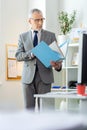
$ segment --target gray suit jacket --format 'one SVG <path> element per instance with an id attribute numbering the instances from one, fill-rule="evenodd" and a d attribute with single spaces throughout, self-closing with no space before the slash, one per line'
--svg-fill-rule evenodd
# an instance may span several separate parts
<path id="1" fill-rule="evenodd" d="M 22 82 L 28 84 L 30 84 L 31 83 L 33 79 L 35 74 L 36 62 L 37 62 L 39 73 L 41 78 L 44 83 L 52 83 L 54 81 L 52 68 L 47 68 L 37 59 L 36 58 L 32 59 L 30 54 L 30 50 L 33 48 L 33 44 L 32 35 L 31 31 L 30 31 L 20 34 L 18 43 L 18 47 L 15 57 L 16 55 L 16 59 L 19 61 L 24 61 L 22 76 Z M 56 41 L 56 38 L 54 33 L 47 31 L 42 29 L 41 32 L 41 37 L 40 41 L 43 41 L 47 43 L 48 45 L 54 41 Z"/>

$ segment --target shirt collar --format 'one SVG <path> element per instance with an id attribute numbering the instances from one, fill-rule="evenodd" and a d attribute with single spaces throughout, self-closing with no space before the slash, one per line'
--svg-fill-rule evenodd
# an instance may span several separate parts
<path id="1" fill-rule="evenodd" d="M 39 35 L 41 32 L 41 30 L 37 30 L 38 32 Z M 35 32 L 33 31 L 35 30 L 31 29 L 32 34 Z"/>

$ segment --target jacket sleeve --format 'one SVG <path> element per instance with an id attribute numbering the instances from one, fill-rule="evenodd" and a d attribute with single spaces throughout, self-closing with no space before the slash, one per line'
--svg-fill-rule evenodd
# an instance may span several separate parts
<path id="1" fill-rule="evenodd" d="M 19 61 L 27 61 L 32 60 L 31 51 L 25 51 L 23 38 L 21 37 L 23 36 L 19 35 L 18 44 L 18 46 L 15 56 L 18 62 Z"/>

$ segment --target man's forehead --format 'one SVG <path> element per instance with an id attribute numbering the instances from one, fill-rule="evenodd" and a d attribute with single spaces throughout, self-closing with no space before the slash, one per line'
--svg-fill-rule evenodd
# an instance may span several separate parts
<path id="1" fill-rule="evenodd" d="M 42 18 L 43 17 L 42 13 L 34 12 L 32 15 L 32 17 L 37 17 Z"/>

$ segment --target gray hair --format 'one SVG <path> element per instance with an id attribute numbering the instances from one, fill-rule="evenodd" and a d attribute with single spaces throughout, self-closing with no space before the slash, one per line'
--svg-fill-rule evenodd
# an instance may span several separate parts
<path id="1" fill-rule="evenodd" d="M 33 13 L 35 12 L 40 13 L 43 15 L 42 11 L 38 9 L 34 8 L 36 9 L 32 9 L 29 13 L 28 18 L 30 19 L 31 18 Z"/>

